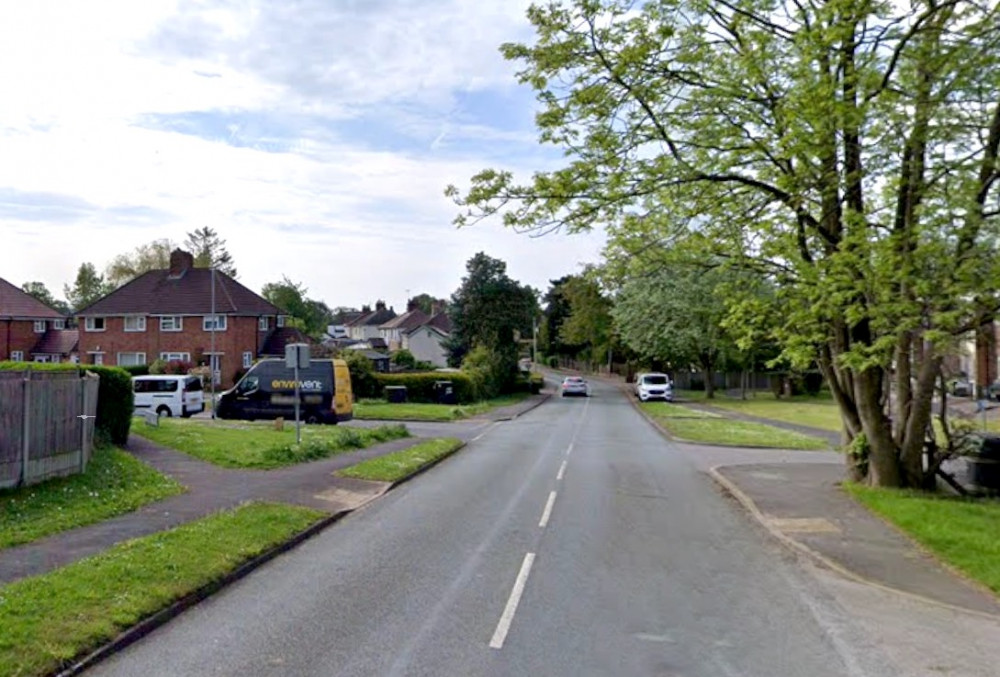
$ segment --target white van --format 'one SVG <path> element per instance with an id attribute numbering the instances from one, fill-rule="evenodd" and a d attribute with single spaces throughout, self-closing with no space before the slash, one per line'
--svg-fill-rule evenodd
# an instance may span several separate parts
<path id="1" fill-rule="evenodd" d="M 668 402 L 673 402 L 673 394 L 672 383 L 668 375 L 661 373 L 640 373 L 636 375 L 635 388 L 635 394 L 641 401 L 645 402 L 651 399 L 662 399 Z"/>
<path id="2" fill-rule="evenodd" d="M 136 411 L 150 410 L 161 416 L 178 416 L 187 417 L 205 410 L 205 403 L 202 383 L 200 377 L 187 375 L 149 375 L 133 377 L 134 405 Z"/>

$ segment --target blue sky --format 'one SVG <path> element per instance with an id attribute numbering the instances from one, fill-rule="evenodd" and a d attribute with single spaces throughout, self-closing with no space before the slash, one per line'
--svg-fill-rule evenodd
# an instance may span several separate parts
<path id="1" fill-rule="evenodd" d="M 522 0 L 232 0 L 219 2 L 98 0 L 12 4 L 0 24 L 0 81 L 5 84 L 0 123 L 0 276 L 15 284 L 42 280 L 58 297 L 84 261 L 103 269 L 113 257 L 157 238 L 181 243 L 189 231 L 209 225 L 225 238 L 245 284 L 255 290 L 286 275 L 332 306 L 358 306 L 381 297 L 400 308 L 408 292 L 448 296 L 459 284 L 467 260 L 479 250 L 506 261 L 512 277 L 537 287 L 599 258 L 602 234 L 532 238 L 505 231 L 497 220 L 457 231 L 450 223 L 457 209 L 442 193 L 447 183 L 462 186 L 482 167 L 504 168 L 523 176 L 558 163 L 559 153 L 536 145 L 533 95 L 515 82 L 516 65 L 504 62 L 497 50 L 502 42 L 532 40 Z"/>

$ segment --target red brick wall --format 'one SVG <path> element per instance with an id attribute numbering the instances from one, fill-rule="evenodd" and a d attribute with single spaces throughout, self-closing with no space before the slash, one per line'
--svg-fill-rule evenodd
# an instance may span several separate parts
<path id="1" fill-rule="evenodd" d="M 12 352 L 22 350 L 25 361 L 31 359 L 29 354 L 31 350 L 44 334 L 34 333 L 32 320 L 0 320 L 0 360 L 9 360 Z"/>
<path id="2" fill-rule="evenodd" d="M 183 316 L 181 332 L 160 331 L 160 317 L 146 317 L 146 332 L 125 332 L 123 317 L 105 317 L 105 331 L 87 331 L 84 317 L 79 319 L 81 362 L 91 364 L 94 360 L 92 351 L 104 352 L 104 364 L 110 366 L 117 365 L 118 352 L 145 352 L 147 364 L 157 360 L 160 354 L 166 352 L 178 352 L 189 353 L 191 361 L 196 365 L 209 362 L 206 354 L 211 352 L 212 332 L 203 330 L 203 316 Z M 227 318 L 227 330 L 215 332 L 215 353 L 222 353 L 220 368 L 222 385 L 227 387 L 233 384 L 235 375 L 242 367 L 243 352 L 251 352 L 255 360 L 266 333 L 258 330 L 258 321 L 256 317 L 231 317 Z"/>

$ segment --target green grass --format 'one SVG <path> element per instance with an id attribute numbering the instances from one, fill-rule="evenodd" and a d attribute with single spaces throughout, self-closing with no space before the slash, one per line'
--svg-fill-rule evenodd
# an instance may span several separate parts
<path id="1" fill-rule="evenodd" d="M 865 487 L 846 483 L 845 490 L 862 504 L 896 525 L 944 561 L 1000 595 L 1000 501 L 938 497 L 913 492 Z"/>
<path id="2" fill-rule="evenodd" d="M 714 418 L 719 418 L 719 414 L 692 409 L 679 404 L 660 402 L 640 402 L 639 407 L 648 414 L 660 418 L 693 418 L 697 419 Z"/>
<path id="3" fill-rule="evenodd" d="M 50 674 L 67 665 L 69 661 L 99 647 L 135 623 L 230 572 L 249 559 L 281 543 L 319 520 L 324 514 L 304 508 L 264 504 L 252 504 L 196 521 L 172 530 L 119 544 L 106 552 L 37 577 L 23 579 L 0 587 L 0 677 Z"/>
<path id="4" fill-rule="evenodd" d="M 806 396 L 789 398 L 776 399 L 768 392 L 746 400 L 718 396 L 713 400 L 703 400 L 704 404 L 757 417 L 786 422 L 835 432 L 843 429 L 839 410 L 835 402 L 829 398 L 815 398 Z"/>
<path id="5" fill-rule="evenodd" d="M 110 446 L 96 448 L 85 473 L 51 480 L 20 489 L 0 491 L 0 548 L 23 544 L 62 531 L 94 523 L 135 510 L 148 503 L 183 492 L 184 488 L 172 479 L 161 474 L 122 450 Z"/>
<path id="6" fill-rule="evenodd" d="M 386 441 L 408 437 L 409 433 L 403 425 L 389 425 L 368 429 L 345 426 L 302 425 L 302 445 L 295 444 L 295 425 L 286 423 L 282 431 L 277 431 L 272 423 L 254 423 L 189 419 L 161 418 L 159 427 L 148 426 L 137 420 L 131 431 L 159 444 L 176 449 L 219 466 L 233 468 L 270 469 L 324 458 L 374 445 Z"/>
<path id="7" fill-rule="evenodd" d="M 421 442 L 409 448 L 383 456 L 371 459 L 336 472 L 340 476 L 376 481 L 391 482 L 403 479 L 453 453 L 462 446 L 462 441 L 452 438 L 440 438 Z"/>
<path id="8" fill-rule="evenodd" d="M 820 450 L 829 448 L 827 443 L 821 439 L 763 424 L 732 420 L 719 417 L 679 417 L 674 409 L 666 409 L 658 403 L 645 403 L 644 410 L 672 435 L 687 441 L 710 444 L 736 446 L 764 447 L 801 450 Z"/>
<path id="9" fill-rule="evenodd" d="M 425 403 L 389 403 L 382 400 L 360 400 L 354 404 L 354 418 L 362 420 L 444 421 L 443 422 L 458 420 L 480 415 L 499 407 L 515 404 L 529 397 L 528 393 L 517 393 L 472 404 L 452 405 Z"/>

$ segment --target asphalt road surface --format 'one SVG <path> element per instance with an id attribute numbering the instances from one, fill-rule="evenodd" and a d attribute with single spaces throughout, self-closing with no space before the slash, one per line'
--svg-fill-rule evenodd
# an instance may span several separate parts
<path id="1" fill-rule="evenodd" d="M 460 453 L 189 611 L 88 673 L 94 675 L 213 675 L 254 676 L 317 675 L 537 676 L 626 675 L 677 677 L 854 677 L 896 674 L 841 607 L 680 453 L 651 429 L 616 388 L 596 383 L 591 399 L 554 399 L 519 419 L 487 427 Z"/>

